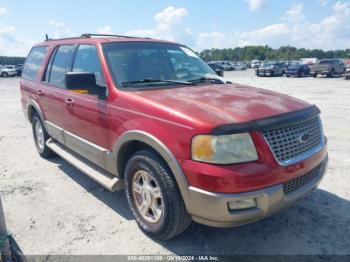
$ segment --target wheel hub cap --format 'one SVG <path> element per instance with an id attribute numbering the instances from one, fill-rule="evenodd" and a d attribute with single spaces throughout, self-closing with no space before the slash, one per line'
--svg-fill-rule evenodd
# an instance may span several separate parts
<path id="1" fill-rule="evenodd" d="M 36 141 L 40 149 L 43 150 L 44 148 L 44 144 L 45 142 L 43 129 L 40 122 L 38 120 L 35 124 L 35 131 Z"/>
<path id="2" fill-rule="evenodd" d="M 151 174 L 144 170 L 138 170 L 133 177 L 132 188 L 132 192 L 135 204 L 137 209 L 140 214 L 147 222 L 154 223 L 158 222 L 161 218 L 163 214 L 163 200 L 161 191 L 159 186 L 157 182 Z"/>

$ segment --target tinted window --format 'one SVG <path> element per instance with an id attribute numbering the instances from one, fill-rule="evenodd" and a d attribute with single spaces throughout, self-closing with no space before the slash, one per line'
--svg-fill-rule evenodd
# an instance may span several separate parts
<path id="1" fill-rule="evenodd" d="M 75 46 L 71 45 L 65 45 L 67 46 L 61 45 L 58 49 L 55 55 L 50 69 L 49 70 L 49 76 L 47 80 L 54 85 L 58 87 L 63 88 L 65 87 L 65 74 L 69 66 L 70 60 L 71 62 L 71 57 L 74 50 Z"/>
<path id="2" fill-rule="evenodd" d="M 76 54 L 74 63 L 73 67 L 73 71 L 78 72 L 85 72 L 94 73 L 96 77 L 96 81 L 97 85 L 102 86 L 106 86 L 101 67 L 96 47 L 93 45 L 80 45 Z"/>
<path id="3" fill-rule="evenodd" d="M 35 80 L 36 77 L 39 69 L 43 62 L 46 54 L 47 52 L 47 47 L 34 47 L 30 52 L 26 61 L 22 75 L 23 80 L 24 79 L 31 80 Z"/>

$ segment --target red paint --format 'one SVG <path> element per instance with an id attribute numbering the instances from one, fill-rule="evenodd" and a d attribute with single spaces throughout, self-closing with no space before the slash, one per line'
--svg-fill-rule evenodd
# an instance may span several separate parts
<path id="1" fill-rule="evenodd" d="M 259 133 L 251 134 L 257 149 L 259 159 L 254 162 L 231 165 L 213 165 L 196 162 L 191 160 L 191 139 L 198 134 L 209 134 L 214 127 L 219 125 L 252 120 L 290 112 L 308 107 L 307 103 L 288 96 L 261 89 L 236 84 L 197 86 L 187 86 L 178 88 L 147 91 L 128 92 L 117 89 L 108 70 L 101 47 L 101 43 L 116 41 L 155 41 L 147 39 L 100 38 L 82 38 L 82 39 L 50 41 L 39 44 L 49 46 L 49 51 L 45 59 L 46 64 L 55 46 L 62 44 L 93 44 L 97 47 L 103 72 L 107 83 L 109 96 L 107 101 L 102 101 L 93 96 L 79 94 L 49 86 L 40 80 L 44 71 L 43 65 L 35 82 L 21 80 L 22 105 L 25 109 L 29 99 L 33 98 L 39 105 L 46 119 L 89 141 L 107 149 L 111 150 L 121 134 L 129 130 L 141 130 L 153 135 L 163 142 L 178 160 L 186 175 L 190 185 L 210 191 L 227 193 L 244 192 L 278 184 L 305 173 L 320 163 L 326 154 L 326 148 L 312 157 L 299 163 L 286 167 L 282 167 L 277 163 L 265 141 Z M 66 99 L 74 99 L 74 106 L 66 103 Z M 39 96 L 39 89 L 44 93 Z"/>

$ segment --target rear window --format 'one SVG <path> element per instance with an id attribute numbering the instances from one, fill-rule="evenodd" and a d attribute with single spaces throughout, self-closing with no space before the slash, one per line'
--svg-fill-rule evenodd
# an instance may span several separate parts
<path id="1" fill-rule="evenodd" d="M 61 88 L 65 88 L 65 73 L 67 72 L 75 46 L 73 45 L 62 45 L 60 46 L 59 46 L 56 53 L 53 58 L 52 64 L 50 64 L 48 69 L 47 72 L 47 76 L 45 76 L 46 81 L 47 81 L 57 87 Z"/>
<path id="2" fill-rule="evenodd" d="M 32 48 L 25 63 L 23 72 L 22 73 L 22 78 L 28 80 L 35 80 L 36 77 L 40 67 L 42 64 L 44 60 L 45 56 L 47 52 L 47 47 L 35 47 L 33 48 Z"/>

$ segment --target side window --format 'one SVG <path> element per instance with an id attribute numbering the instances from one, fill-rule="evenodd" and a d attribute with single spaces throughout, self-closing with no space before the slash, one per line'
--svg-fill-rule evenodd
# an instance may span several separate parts
<path id="1" fill-rule="evenodd" d="M 65 74 L 69 66 L 71 59 L 75 46 L 73 45 L 61 45 L 63 46 L 59 46 L 54 56 L 52 63 L 48 69 L 48 77 L 49 78 L 45 77 L 48 82 L 60 88 L 65 88 Z"/>
<path id="2" fill-rule="evenodd" d="M 103 75 L 101 66 L 96 47 L 93 45 L 80 45 L 76 53 L 76 54 L 72 70 L 74 72 L 83 72 L 94 73 L 96 78 L 96 82 L 98 86 L 106 86 L 106 84 L 105 79 Z"/>
<path id="3" fill-rule="evenodd" d="M 22 74 L 22 78 L 28 80 L 35 80 L 36 77 L 40 67 L 42 64 L 44 60 L 45 56 L 47 52 L 47 47 L 35 47 L 33 48 L 32 48 L 25 63 L 24 68 Z"/>

